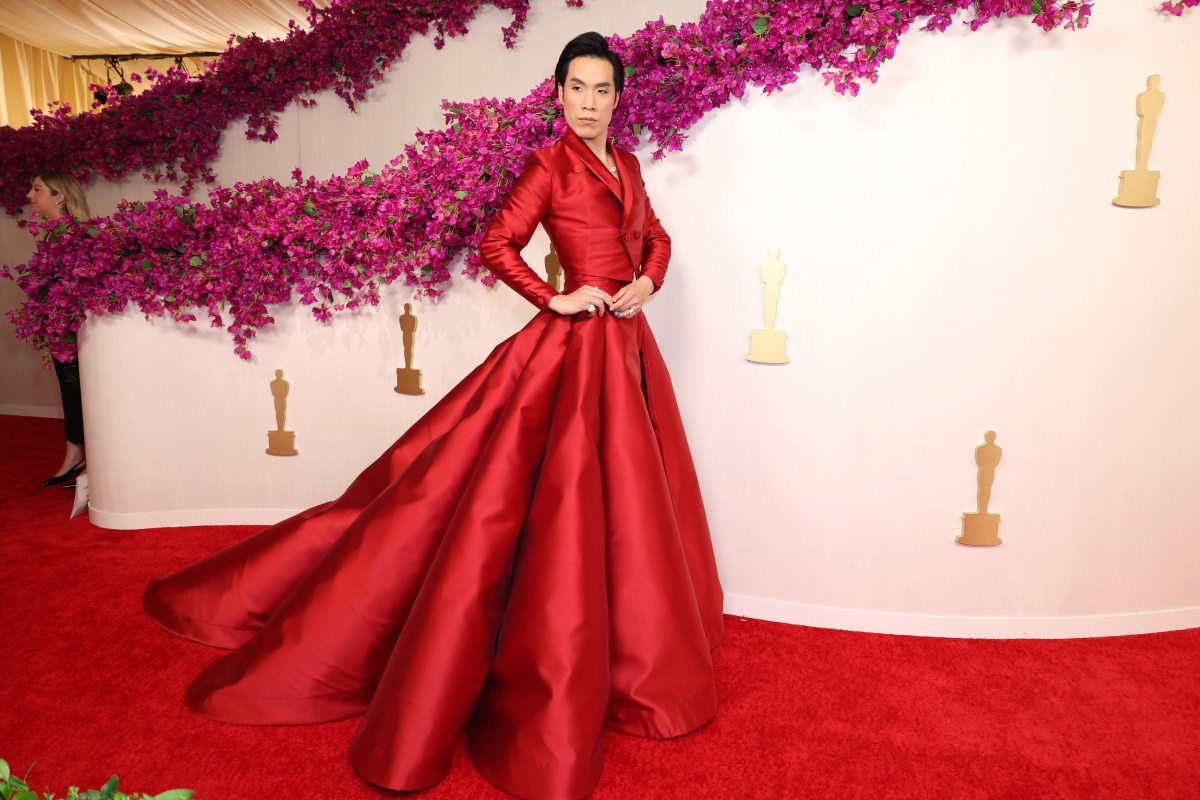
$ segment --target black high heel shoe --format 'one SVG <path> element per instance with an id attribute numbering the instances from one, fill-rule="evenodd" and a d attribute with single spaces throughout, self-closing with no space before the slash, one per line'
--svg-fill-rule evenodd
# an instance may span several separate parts
<path id="1" fill-rule="evenodd" d="M 61 475 L 53 476 L 42 481 L 39 486 L 46 487 L 71 482 L 86 468 L 86 462 L 82 460 Z"/>

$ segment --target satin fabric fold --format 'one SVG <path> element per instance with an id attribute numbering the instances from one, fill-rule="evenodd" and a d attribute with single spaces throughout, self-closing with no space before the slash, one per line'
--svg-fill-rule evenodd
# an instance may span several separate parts
<path id="1" fill-rule="evenodd" d="M 148 613 L 176 634 L 235 651 L 211 664 L 187 690 L 188 706 L 214 719 L 251 724 L 310 723 L 365 715 L 349 747 L 352 766 L 372 784 L 399 790 L 424 789 L 445 775 L 455 741 L 465 730 L 470 758 L 490 781 L 521 798 L 583 797 L 597 784 L 603 764 L 602 728 L 648 737 L 680 736 L 712 718 L 717 706 L 709 651 L 722 637 L 722 597 L 699 489 L 667 370 L 644 316 L 559 316 L 545 310 L 509 339 L 357 478 L 340 499 L 304 512 L 150 585 L 144 597 Z"/>

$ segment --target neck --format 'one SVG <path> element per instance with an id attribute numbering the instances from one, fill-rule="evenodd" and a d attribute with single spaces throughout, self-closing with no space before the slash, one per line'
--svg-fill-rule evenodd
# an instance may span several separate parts
<path id="1" fill-rule="evenodd" d="M 592 151 L 602 163 L 606 162 L 607 135 L 596 137 L 585 142 Z"/>

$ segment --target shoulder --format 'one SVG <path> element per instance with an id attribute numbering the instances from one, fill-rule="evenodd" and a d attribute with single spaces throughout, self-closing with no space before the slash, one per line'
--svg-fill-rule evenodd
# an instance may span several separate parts
<path id="1" fill-rule="evenodd" d="M 567 156 L 567 145 L 563 139 L 559 139 L 551 144 L 535 150 L 531 152 L 529 159 L 531 163 L 536 162 L 543 165 L 547 165 L 555 162 Z"/>

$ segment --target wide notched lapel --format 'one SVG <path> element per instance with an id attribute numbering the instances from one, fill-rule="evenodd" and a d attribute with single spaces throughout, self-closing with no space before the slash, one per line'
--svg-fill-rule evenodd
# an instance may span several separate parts
<path id="1" fill-rule="evenodd" d="M 576 134 L 568 128 L 564 138 L 568 147 L 576 158 L 587 167 L 594 177 L 599 180 L 611 191 L 616 199 L 624 204 L 626 200 L 618 188 L 618 180 L 608 172 L 607 167 Z M 618 167 L 623 179 L 626 171 Z M 614 150 L 614 162 L 616 157 Z"/>
<path id="2" fill-rule="evenodd" d="M 620 183 L 623 195 L 622 201 L 623 205 L 622 224 L 622 230 L 628 230 L 630 219 L 636 205 L 635 198 L 635 192 L 641 187 L 635 187 L 633 178 L 634 170 L 629 168 L 628 163 L 623 163 L 624 159 L 632 160 L 636 157 L 611 147 L 614 160 L 620 174 Z"/>

